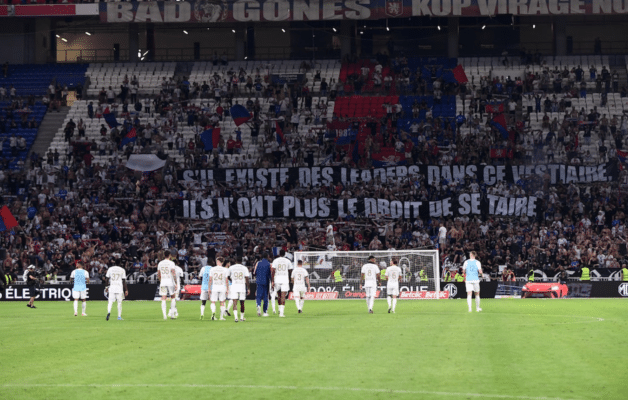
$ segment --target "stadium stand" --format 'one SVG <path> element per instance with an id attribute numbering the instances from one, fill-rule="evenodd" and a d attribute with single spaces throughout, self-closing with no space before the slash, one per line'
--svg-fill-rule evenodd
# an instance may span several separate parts
<path id="1" fill-rule="evenodd" d="M 188 77 L 175 63 L 132 63 L 92 64 L 84 70 L 90 81 L 85 97 L 74 102 L 43 158 L 34 157 L 28 175 L 34 183 L 23 199 L 32 199 L 40 192 L 55 206 L 51 211 L 43 208 L 30 220 L 22 203 L 15 203 L 14 212 L 34 236 L 53 236 L 64 232 L 79 238 L 68 255 L 79 248 L 102 256 L 89 265 L 95 280 L 113 260 L 110 255 L 127 252 L 132 229 L 142 262 L 133 267 L 133 276 L 151 275 L 163 240 L 189 250 L 184 260 L 194 274 L 207 250 L 193 242 L 191 233 L 206 223 L 177 220 L 174 199 L 200 197 L 207 189 L 176 180 L 179 171 L 189 168 L 250 167 L 325 165 L 379 167 L 377 155 L 386 150 L 399 155 L 394 163 L 444 165 L 460 163 L 515 164 L 558 162 L 573 165 L 591 165 L 617 159 L 624 146 L 627 124 L 624 112 L 627 105 L 621 92 L 606 90 L 608 60 L 601 55 L 547 58 L 541 64 L 522 64 L 517 58 L 506 60 L 500 57 L 450 59 L 446 58 L 395 57 L 389 60 L 320 61 L 290 60 L 230 62 L 226 65 L 202 61 L 193 63 Z M 452 238 L 462 230 L 466 243 L 441 249 L 445 266 L 454 269 L 460 264 L 458 252 L 481 246 L 480 257 L 494 278 L 500 265 L 506 264 L 522 280 L 532 264 L 551 276 L 562 268 L 578 271 L 570 260 L 579 251 L 579 263 L 616 269 L 624 256 L 619 245 L 608 240 L 612 228 L 617 233 L 624 225 L 621 194 L 606 184 L 584 185 L 559 185 L 556 191 L 539 194 L 547 204 L 562 204 L 562 223 L 557 226 L 550 206 L 537 219 L 457 219 L 444 221 Z M 409 248 L 435 245 L 439 221 L 432 219 L 415 222 L 379 220 L 359 215 L 337 221 L 336 244 L 343 249 Z M 210 238 L 202 242 L 220 243 L 227 253 L 240 240 L 245 257 L 255 259 L 254 244 L 267 248 L 326 248 L 325 224 L 299 224 L 296 237 L 283 234 L 295 221 L 278 221 L 273 227 L 261 221 L 250 221 L 242 225 L 228 221 L 211 221 L 209 232 L 222 232 L 230 240 Z M 331 197 L 374 195 L 382 190 L 402 201 L 419 197 L 427 202 L 478 184 L 471 181 L 442 182 L 431 187 L 417 187 L 407 179 L 388 185 L 348 185 L 332 192 L 322 188 Z M 128 155 L 135 153 L 153 153 L 169 160 L 162 173 L 137 176 L 124 167 Z M 540 183 L 528 177 L 521 185 L 503 183 L 483 189 L 485 194 L 537 194 Z M 214 197 L 234 191 L 246 196 L 277 193 L 274 189 L 219 186 L 210 190 Z M 218 147 L 206 153 L 201 137 L 207 126 L 220 127 L 221 139 Z M 236 104 L 244 105 L 254 119 L 237 128 L 229 109 Z M 52 241 L 47 251 L 63 270 L 72 264 L 60 255 L 70 249 Z M 469 79 L 466 89 L 457 83 L 451 69 L 461 63 Z M 128 95 L 121 99 L 119 87 L 137 83 L 137 108 Z M 113 135 L 103 115 L 108 109 L 119 125 Z M 138 138 L 124 147 L 119 144 L 133 126 Z M 493 123 L 496 115 L 505 115 L 506 137 Z M 532 246 L 550 249 L 561 248 L 544 259 Z M 311 196 L 317 193 L 305 184 L 291 190 Z M 499 243 L 505 236 L 517 238 L 517 248 Z M 547 240 L 536 240 L 537 231 L 554 230 Z M 492 157 L 495 149 L 511 149 L 504 158 Z M 73 137 L 66 139 L 67 125 L 77 124 Z M 35 221 L 49 221 L 42 232 L 34 228 Z M 100 91 L 111 86 L 114 92 L 113 101 Z M 11 151 L 5 139 L 2 152 L 5 160 Z M 33 110 L 43 117 L 45 106 L 37 104 Z M 102 210 L 92 200 L 96 195 L 107 208 Z M 348 128 L 355 136 L 342 137 L 337 134 Z M 569 198 L 582 208 L 566 209 Z M 231 151 L 227 142 L 239 139 L 240 144 Z M 103 243 L 103 250 L 92 250 L 90 243 Z M 590 80 L 590 67 L 599 71 L 594 80 Z M 599 246 L 595 248 L 587 235 L 593 235 Z M 277 139 L 277 126 L 283 132 L 283 141 Z M 77 214 L 60 224 L 60 217 Z M 88 113 L 90 102 L 93 108 L 93 119 Z M 22 164 L 13 164 L 18 175 Z M 143 195 L 149 201 L 136 203 Z M 320 88 L 324 78 L 328 89 Z"/>
<path id="2" fill-rule="evenodd" d="M 145 63 L 104 63 L 90 64 L 85 73 L 90 79 L 91 83 L 90 87 L 87 91 L 87 96 L 97 96 L 102 89 L 108 89 L 111 85 L 117 92 L 126 80 L 126 85 L 136 76 L 139 88 L 138 94 L 143 95 L 155 95 L 159 93 L 162 87 L 163 82 L 174 76 L 176 64 L 175 62 L 167 62 L 161 63 L 147 62 Z"/>
<path id="3" fill-rule="evenodd" d="M 47 89 L 51 83 L 62 87 L 66 86 L 70 89 L 74 89 L 80 85 L 84 85 L 85 77 L 86 64 L 24 64 L 20 65 L 8 65 L 8 73 L 6 77 L 0 75 L 0 86 L 5 87 L 8 92 L 11 86 L 15 87 L 17 96 L 25 97 L 30 95 L 39 96 L 47 95 Z"/>

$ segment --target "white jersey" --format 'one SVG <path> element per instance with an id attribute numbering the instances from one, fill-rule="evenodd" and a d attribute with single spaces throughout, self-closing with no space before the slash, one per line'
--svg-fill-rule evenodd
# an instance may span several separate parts
<path id="1" fill-rule="evenodd" d="M 250 275 L 248 268 L 240 264 L 235 264 L 230 266 L 228 270 L 228 274 L 231 278 L 232 285 L 231 290 L 238 292 L 244 292 L 246 289 L 246 280 Z"/>
<path id="2" fill-rule="evenodd" d="M 109 294 L 119 294 L 123 293 L 123 281 L 126 280 L 126 271 L 122 267 L 116 266 L 111 266 L 107 271 L 106 276 L 109 281 Z"/>
<path id="3" fill-rule="evenodd" d="M 399 282 L 399 279 L 401 275 L 401 268 L 395 265 L 390 265 L 386 270 L 385 275 L 387 278 L 387 286 L 389 287 L 393 287 L 398 286 Z"/>
<path id="4" fill-rule="evenodd" d="M 284 257 L 277 257 L 272 263 L 271 268 L 275 270 L 274 282 L 280 284 L 289 284 L 289 270 L 292 264 L 291 261 Z"/>
<path id="5" fill-rule="evenodd" d="M 160 280 L 160 286 L 174 286 L 175 284 L 173 276 L 175 269 L 175 264 L 170 260 L 163 260 L 157 266 L 158 270 L 161 275 Z"/>
<path id="6" fill-rule="evenodd" d="M 377 287 L 377 277 L 380 272 L 379 268 L 376 264 L 368 263 L 364 264 L 361 270 L 361 273 L 364 274 L 365 280 L 364 287 Z"/>
<path id="7" fill-rule="evenodd" d="M 219 290 L 226 291 L 226 281 L 228 270 L 221 266 L 214 266 L 210 272 L 210 276 L 212 281 L 212 285 L 211 289 L 212 291 Z"/>
<path id="8" fill-rule="evenodd" d="M 179 289 L 180 291 L 181 289 L 181 281 L 184 275 L 183 269 L 177 265 L 175 265 L 175 273 L 177 281 L 177 285 Z"/>
<path id="9" fill-rule="evenodd" d="M 294 281 L 294 287 L 297 288 L 302 288 L 306 287 L 306 279 L 308 276 L 308 272 L 302 267 L 297 267 L 292 271 L 292 275 L 291 276 Z"/>

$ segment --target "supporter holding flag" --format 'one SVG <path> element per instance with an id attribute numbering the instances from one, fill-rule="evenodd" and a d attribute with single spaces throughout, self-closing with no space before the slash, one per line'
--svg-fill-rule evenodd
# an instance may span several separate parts
<path id="1" fill-rule="evenodd" d="M 503 113 L 504 111 L 504 104 L 502 103 L 488 103 L 485 108 L 486 112 L 491 113 Z"/>
<path id="2" fill-rule="evenodd" d="M 209 128 L 204 131 L 201 135 L 201 139 L 204 144 L 206 153 L 207 152 L 211 151 L 215 148 L 217 148 L 220 140 L 220 128 Z"/>
<path id="3" fill-rule="evenodd" d="M 509 140 L 509 134 L 504 114 L 500 114 L 496 116 L 490 121 L 490 125 L 494 127 L 502 136 L 505 140 Z"/>
<path id="4" fill-rule="evenodd" d="M 277 143 L 281 145 L 284 141 L 285 139 L 283 134 L 283 130 L 282 130 L 278 120 L 276 122 L 275 120 L 276 136 Z"/>
<path id="5" fill-rule="evenodd" d="M 0 210 L 0 231 L 10 230 L 18 225 L 18 224 L 15 218 L 12 214 L 9 208 L 5 204 Z"/>
<path id="6" fill-rule="evenodd" d="M 234 122 L 238 127 L 252 119 L 252 116 L 244 106 L 240 104 L 234 104 L 230 109 L 230 113 L 232 117 Z"/>
<path id="7" fill-rule="evenodd" d="M 121 148 L 128 144 L 136 141 L 137 139 L 137 134 L 135 129 L 133 126 L 123 138 L 120 143 Z"/>
<path id="8" fill-rule="evenodd" d="M 117 121 L 114 114 L 110 112 L 110 110 L 108 106 L 104 111 L 103 113 L 103 117 L 108 125 L 110 129 L 111 129 L 120 125 Z"/>
<path id="9" fill-rule="evenodd" d="M 463 84 L 468 82 L 468 79 L 462 65 L 458 65 L 452 70 L 454 77 L 454 78 L 459 84 Z"/>

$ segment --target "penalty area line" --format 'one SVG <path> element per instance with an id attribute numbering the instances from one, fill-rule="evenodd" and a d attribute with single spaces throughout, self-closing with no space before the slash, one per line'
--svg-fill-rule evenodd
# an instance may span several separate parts
<path id="1" fill-rule="evenodd" d="M 7 388 L 15 387 L 26 388 L 32 387 L 55 388 L 126 388 L 140 387 L 159 388 L 193 388 L 226 389 L 254 389 L 277 390 L 290 390 L 309 391 L 313 390 L 330 391 L 343 391 L 373 393 L 408 394 L 415 395 L 427 395 L 453 397 L 451 396 L 508 399 L 535 400 L 569 400 L 565 398 L 499 394 L 475 393 L 449 392 L 414 390 L 389 389 L 367 388 L 335 387 L 306 386 L 258 385 L 203 384 L 159 384 L 147 383 L 143 384 L 139 383 L 133 384 L 69 384 L 46 384 L 36 383 L 32 384 L 22 383 L 8 383 L 0 385 L 0 387 Z"/>

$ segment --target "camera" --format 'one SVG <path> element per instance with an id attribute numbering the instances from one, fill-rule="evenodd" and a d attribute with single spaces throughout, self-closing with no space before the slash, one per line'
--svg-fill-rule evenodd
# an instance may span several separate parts
<path id="1" fill-rule="evenodd" d="M 42 288 L 45 281 L 46 273 L 44 269 L 42 268 L 38 268 L 34 270 L 32 270 L 31 275 L 35 277 L 35 282 L 33 282 L 35 286 L 39 289 Z"/>

